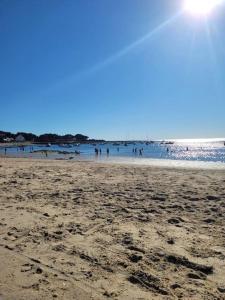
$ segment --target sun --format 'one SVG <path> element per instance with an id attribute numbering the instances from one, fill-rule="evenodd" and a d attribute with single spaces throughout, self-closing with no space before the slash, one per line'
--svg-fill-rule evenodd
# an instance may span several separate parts
<path id="1" fill-rule="evenodd" d="M 193 15 L 198 16 L 206 16 L 210 14 L 216 6 L 222 2 L 222 0 L 185 0 L 184 5 L 184 10 Z"/>

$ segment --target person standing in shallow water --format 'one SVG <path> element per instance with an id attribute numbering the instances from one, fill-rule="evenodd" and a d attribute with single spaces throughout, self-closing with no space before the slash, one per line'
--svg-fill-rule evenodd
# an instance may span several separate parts
<path id="1" fill-rule="evenodd" d="M 106 153 L 107 151 L 107 157 L 109 154 L 109 148 L 107 148 Z"/>
<path id="2" fill-rule="evenodd" d="M 7 152 L 7 148 L 5 148 L 5 156 Z"/>

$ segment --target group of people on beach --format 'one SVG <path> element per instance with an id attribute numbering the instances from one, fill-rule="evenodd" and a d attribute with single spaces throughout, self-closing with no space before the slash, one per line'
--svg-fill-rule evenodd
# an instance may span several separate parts
<path id="1" fill-rule="evenodd" d="M 137 154 L 138 152 L 141 157 L 143 154 L 143 150 L 145 149 L 142 148 L 138 150 L 137 148 L 133 148 L 133 153 Z"/>
<path id="2" fill-rule="evenodd" d="M 102 149 L 100 148 L 101 149 L 95 148 L 95 154 L 97 157 L 100 153 L 101 156 L 102 152 Z M 107 157 L 109 154 L 109 148 L 107 148 L 106 151 Z"/>
<path id="3" fill-rule="evenodd" d="M 143 148 L 137 149 L 139 148 L 133 148 L 132 151 L 135 155 L 139 154 L 139 156 L 142 156 L 143 154 L 144 149 Z M 95 153 L 97 157 L 100 153 L 101 156 L 102 152 L 102 149 L 95 148 Z M 173 151 L 168 147 L 167 146 L 166 151 L 168 153 Z M 107 157 L 109 154 L 109 148 L 106 149 Z M 189 149 L 190 148 L 186 147 L 186 151 L 189 151 Z M 117 149 L 117 152 L 119 152 L 120 148 L 119 150 L 119 146 Z"/>
<path id="4" fill-rule="evenodd" d="M 23 146 L 18 146 L 17 148 L 17 152 L 22 151 L 24 152 L 25 150 L 25 146 L 21 145 Z M 6 146 L 4 149 L 5 156 L 7 153 L 8 148 Z M 34 149 L 33 146 L 30 146 L 30 153 L 32 153 Z"/>
<path id="5" fill-rule="evenodd" d="M 143 148 L 139 149 L 137 148 L 133 148 L 132 152 L 135 154 L 139 153 L 140 156 L 144 155 L 143 154 L 143 150 L 144 150 Z M 94 151 L 95 151 L 95 155 L 97 156 L 102 154 L 102 150 L 101 148 L 97 149 L 99 148 L 95 148 Z M 107 156 L 109 156 L 109 148 L 107 148 L 106 151 Z M 120 148 L 119 150 L 119 146 L 117 149 L 117 152 L 119 152 Z"/>

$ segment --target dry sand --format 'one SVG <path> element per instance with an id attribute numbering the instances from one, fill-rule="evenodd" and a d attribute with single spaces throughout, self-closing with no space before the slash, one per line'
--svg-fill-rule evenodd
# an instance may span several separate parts
<path id="1" fill-rule="evenodd" d="M 100 164 L 88 162 L 52 161 L 0 158 L 0 210 L 0 299 L 145 299 L 225 299 L 225 175 L 224 171 L 168 169 L 124 165 Z"/>

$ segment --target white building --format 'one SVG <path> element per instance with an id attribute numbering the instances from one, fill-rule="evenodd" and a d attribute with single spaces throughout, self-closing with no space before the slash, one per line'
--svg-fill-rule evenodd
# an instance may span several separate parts
<path id="1" fill-rule="evenodd" d="M 25 137 L 24 139 L 23 135 L 19 134 L 20 135 L 16 136 L 15 141 L 18 142 L 25 142 Z"/>
<path id="2" fill-rule="evenodd" d="M 3 141 L 6 142 L 13 142 L 15 140 L 12 138 L 4 138 Z"/>

